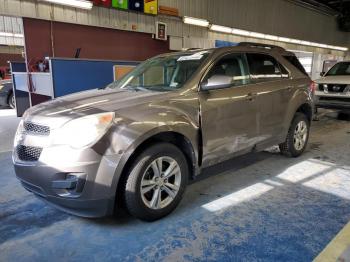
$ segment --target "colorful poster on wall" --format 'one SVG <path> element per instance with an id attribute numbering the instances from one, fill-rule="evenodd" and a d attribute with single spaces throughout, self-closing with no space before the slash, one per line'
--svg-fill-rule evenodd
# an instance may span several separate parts
<path id="1" fill-rule="evenodd" d="M 129 10 L 140 12 L 144 12 L 144 0 L 131 0 L 127 1 L 129 2 Z"/>
<path id="2" fill-rule="evenodd" d="M 128 0 L 112 0 L 112 7 L 120 9 L 126 9 L 127 11 L 128 7 Z"/>
<path id="3" fill-rule="evenodd" d="M 119 80 L 125 75 L 129 73 L 129 72 L 135 68 L 135 66 L 116 65 L 115 65 L 113 69 L 114 71 L 114 81 Z"/>
<path id="4" fill-rule="evenodd" d="M 158 11 L 158 0 L 144 0 L 144 13 L 149 14 L 157 15 Z"/>
<path id="5" fill-rule="evenodd" d="M 102 6 L 110 8 L 112 3 L 111 4 L 112 0 L 93 0 L 93 4 L 98 6 Z"/>

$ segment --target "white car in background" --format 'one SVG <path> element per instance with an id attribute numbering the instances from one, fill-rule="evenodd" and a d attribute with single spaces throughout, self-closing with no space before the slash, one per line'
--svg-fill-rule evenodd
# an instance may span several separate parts
<path id="1" fill-rule="evenodd" d="M 316 110 L 319 108 L 336 109 L 348 111 L 350 112 L 350 61 L 345 61 L 335 64 L 327 73 L 323 74 L 321 79 L 316 80 L 317 85 L 315 93 L 314 102 Z"/>

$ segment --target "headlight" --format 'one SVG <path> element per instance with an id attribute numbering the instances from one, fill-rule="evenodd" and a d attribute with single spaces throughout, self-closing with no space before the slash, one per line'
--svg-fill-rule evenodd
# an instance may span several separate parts
<path id="1" fill-rule="evenodd" d="M 3 89 L 4 85 L 0 85 L 0 91 Z"/>
<path id="2" fill-rule="evenodd" d="M 108 112 L 109 113 L 104 113 L 87 116 L 72 120 L 68 122 L 60 128 L 52 131 L 52 145 L 68 145 L 74 148 L 81 148 L 89 146 L 96 142 L 105 134 L 112 123 L 114 118 L 114 113 Z"/>

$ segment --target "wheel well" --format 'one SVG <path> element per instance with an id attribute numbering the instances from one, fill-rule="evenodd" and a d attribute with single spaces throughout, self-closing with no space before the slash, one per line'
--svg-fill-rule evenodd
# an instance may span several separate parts
<path id="1" fill-rule="evenodd" d="M 124 201 L 123 200 L 123 189 L 125 185 L 127 176 L 132 163 L 137 157 L 140 154 L 148 147 L 154 144 L 164 142 L 170 143 L 178 147 L 183 153 L 187 161 L 191 180 L 194 177 L 195 169 L 196 158 L 194 150 L 190 142 L 186 137 L 179 133 L 169 131 L 171 132 L 163 132 L 155 135 L 147 139 L 140 144 L 134 151 L 125 164 L 120 178 L 117 186 L 116 199 L 116 204 L 119 206 L 123 206 Z"/>
<path id="2" fill-rule="evenodd" d="M 297 112 L 303 113 L 303 114 L 307 116 L 308 119 L 311 123 L 312 117 L 312 107 L 308 104 L 304 104 L 300 106 L 297 110 Z"/>

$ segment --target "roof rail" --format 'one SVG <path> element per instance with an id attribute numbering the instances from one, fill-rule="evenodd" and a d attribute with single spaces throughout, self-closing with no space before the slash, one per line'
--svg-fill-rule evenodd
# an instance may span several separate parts
<path id="1" fill-rule="evenodd" d="M 248 42 L 241 42 L 237 45 L 240 46 L 253 47 L 260 48 L 271 49 L 271 50 L 273 49 L 283 51 L 287 51 L 282 47 L 274 45 L 260 43 Z"/>
<path id="2" fill-rule="evenodd" d="M 192 51 L 197 50 L 201 50 L 204 48 L 189 48 L 185 50 L 188 51 Z"/>

